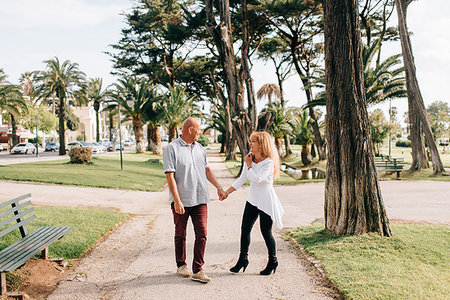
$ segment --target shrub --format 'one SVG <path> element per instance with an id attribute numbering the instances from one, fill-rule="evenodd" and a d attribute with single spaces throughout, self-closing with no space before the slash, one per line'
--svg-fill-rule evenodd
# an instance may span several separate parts
<path id="1" fill-rule="evenodd" d="M 73 163 L 83 164 L 87 164 L 91 161 L 92 157 L 92 149 L 88 147 L 72 147 L 69 152 L 70 162 Z"/>
<path id="2" fill-rule="evenodd" d="M 208 146 L 209 142 L 209 140 L 206 136 L 202 134 L 202 135 L 199 136 L 198 141 L 203 147 L 204 147 Z"/>
<path id="3" fill-rule="evenodd" d="M 222 143 L 224 138 L 225 137 L 221 134 L 219 134 L 217 138 L 218 143 Z"/>
<path id="4" fill-rule="evenodd" d="M 398 141 L 397 141 L 395 145 L 398 147 L 411 147 L 411 141 L 408 140 L 404 141 L 400 141 L 402 140 Z"/>

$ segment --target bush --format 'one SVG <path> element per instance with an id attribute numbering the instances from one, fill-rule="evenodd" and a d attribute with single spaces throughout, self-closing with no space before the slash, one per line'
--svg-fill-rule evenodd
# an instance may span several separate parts
<path id="1" fill-rule="evenodd" d="M 224 138 L 225 137 L 221 134 L 219 134 L 217 138 L 218 143 L 222 143 Z"/>
<path id="2" fill-rule="evenodd" d="M 411 141 L 407 140 L 408 141 L 403 141 L 399 140 L 401 141 L 397 141 L 395 145 L 398 147 L 411 147 Z"/>
<path id="3" fill-rule="evenodd" d="M 87 164 L 91 161 L 92 157 L 92 149 L 88 147 L 72 147 L 69 152 L 70 162 L 73 163 L 83 164 Z"/>
<path id="4" fill-rule="evenodd" d="M 199 136 L 198 141 L 203 147 L 205 147 L 209 145 L 209 140 L 206 136 L 202 134 L 202 135 Z"/>

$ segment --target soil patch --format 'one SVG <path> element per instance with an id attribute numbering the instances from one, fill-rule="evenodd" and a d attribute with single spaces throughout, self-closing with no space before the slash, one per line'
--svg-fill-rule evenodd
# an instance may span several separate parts
<path id="1" fill-rule="evenodd" d="M 9 274 L 8 273 L 7 287 L 9 292 L 16 291 L 25 293 L 32 299 L 46 299 L 53 291 L 56 287 L 58 283 L 72 272 L 70 268 L 61 266 L 57 263 L 52 261 L 39 259 L 32 259 L 19 269 Z"/>

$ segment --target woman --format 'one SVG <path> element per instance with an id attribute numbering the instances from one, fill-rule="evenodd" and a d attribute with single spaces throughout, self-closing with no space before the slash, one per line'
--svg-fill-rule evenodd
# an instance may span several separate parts
<path id="1" fill-rule="evenodd" d="M 260 226 L 268 251 L 268 263 L 265 269 L 260 272 L 261 275 L 269 275 L 275 272 L 278 265 L 275 241 L 272 234 L 272 227 L 282 228 L 281 218 L 284 212 L 280 202 L 273 188 L 273 180 L 279 173 L 279 159 L 277 151 L 272 138 L 268 132 L 253 132 L 250 138 L 250 143 L 251 147 L 250 152 L 244 159 L 244 164 L 241 175 L 226 192 L 227 196 L 239 188 L 248 180 L 250 180 L 250 189 L 244 211 L 241 228 L 240 253 L 239 259 L 236 265 L 230 269 L 231 272 L 238 273 L 242 267 L 244 272 L 249 263 L 248 258 L 248 251 L 250 243 L 250 234 L 253 226 L 259 215 L 260 221 Z"/>

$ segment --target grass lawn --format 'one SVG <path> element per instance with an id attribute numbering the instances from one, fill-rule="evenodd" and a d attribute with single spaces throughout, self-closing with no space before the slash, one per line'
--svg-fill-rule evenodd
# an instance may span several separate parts
<path id="1" fill-rule="evenodd" d="M 54 161 L 38 162 L 0 166 L 0 179 L 11 180 L 39 182 L 57 184 L 85 186 L 94 187 L 126 189 L 148 191 L 159 191 L 166 183 L 162 164 L 149 162 L 149 159 L 163 159 L 160 155 L 146 154 L 126 153 L 123 157 L 124 172 L 120 172 L 120 164 L 119 155 L 105 155 L 93 157 L 92 163 L 87 165 L 71 164 L 68 159 Z"/>
<path id="2" fill-rule="evenodd" d="M 315 257 L 321 260 L 322 266 L 328 277 L 341 292 L 350 299 L 448 299 L 450 295 L 450 256 L 448 252 L 450 247 L 450 227 L 443 225 L 406 224 L 398 225 L 391 225 L 395 236 L 391 238 L 383 238 L 373 234 L 360 236 L 347 236 L 339 237 L 332 234 L 323 229 L 323 225 L 318 224 L 292 229 L 288 234 L 304 246 L 305 250 Z"/>
<path id="3" fill-rule="evenodd" d="M 396 157 L 404 158 L 406 164 L 411 164 L 412 160 L 411 151 L 412 151 L 410 147 L 396 147 L 394 142 L 393 141 L 391 148 L 391 156 Z M 450 147 L 446 147 L 446 151 L 444 154 L 443 147 L 438 145 L 437 147 L 438 149 L 441 160 L 445 168 L 450 168 Z M 381 149 L 381 152 L 386 155 L 388 155 L 389 151 L 387 146 L 383 146 Z"/>
<path id="4" fill-rule="evenodd" d="M 114 228 L 120 223 L 126 219 L 127 215 L 114 210 L 110 210 L 86 208 L 70 208 L 48 207 L 35 207 L 36 219 L 26 225 L 30 233 L 42 226 L 72 226 L 72 228 L 62 239 L 55 242 L 49 246 L 49 255 L 52 257 L 63 257 L 66 259 L 73 259 L 78 258 L 87 250 L 102 236 Z M 18 230 L 13 230 L 15 231 L 5 236 L 0 239 L 0 249 L 5 248 L 20 238 L 20 234 Z"/>

